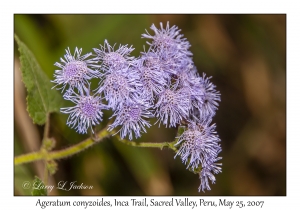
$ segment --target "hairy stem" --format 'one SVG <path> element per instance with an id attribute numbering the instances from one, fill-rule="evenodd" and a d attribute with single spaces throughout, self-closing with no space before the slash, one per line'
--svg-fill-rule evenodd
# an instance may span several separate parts
<path id="1" fill-rule="evenodd" d="M 137 142 L 121 139 L 118 135 L 118 140 L 123 143 L 127 145 L 133 146 L 136 147 L 154 148 L 158 148 L 162 150 L 165 147 L 172 149 L 172 150 L 177 151 L 176 147 L 174 146 L 176 142 L 177 141 L 169 142 L 154 143 L 150 142 Z"/>
<path id="2" fill-rule="evenodd" d="M 35 161 L 39 160 L 43 160 L 42 159 L 46 161 L 60 159 L 68 157 L 80 152 L 94 145 L 102 140 L 107 137 L 111 136 L 111 133 L 106 130 L 106 128 L 103 129 L 103 130 L 96 134 L 97 140 L 92 139 L 94 138 L 89 138 L 75 145 L 68 147 L 68 148 L 56 151 L 48 151 L 42 148 L 40 151 L 22 155 L 15 157 L 14 162 L 15 165 L 18 165 Z M 122 139 L 118 136 L 117 135 L 117 139 L 124 144 L 136 147 L 154 148 L 158 148 L 162 150 L 164 147 L 169 148 L 176 152 L 177 152 L 177 148 L 175 146 L 177 140 L 170 142 L 153 143 L 147 142 L 136 142 Z"/>
<path id="3" fill-rule="evenodd" d="M 22 155 L 15 157 L 14 162 L 15 165 L 18 165 L 35 161 L 44 159 L 45 160 L 52 160 L 65 158 L 80 152 L 86 149 L 99 142 L 106 137 L 110 136 L 110 133 L 105 129 L 104 129 L 98 133 L 97 136 L 99 140 L 95 141 L 91 138 L 89 138 L 79 143 L 69 147 L 68 148 L 56 151 L 52 151 L 48 152 L 47 150 L 43 149 L 40 150 L 40 151 Z"/>
<path id="4" fill-rule="evenodd" d="M 77 144 L 62 150 L 50 152 L 48 156 L 48 159 L 60 159 L 73 155 L 82 151 L 86 149 L 99 142 L 103 139 L 111 135 L 110 134 L 106 129 L 104 129 L 97 134 L 97 141 L 96 141 L 91 138 L 89 138 Z"/>
<path id="5" fill-rule="evenodd" d="M 39 152 L 35 152 L 31 153 L 18 156 L 14 158 L 14 165 L 19 165 L 25 163 L 27 163 L 43 159 L 44 158 L 44 154 L 41 153 L 43 152 L 37 151 Z"/>

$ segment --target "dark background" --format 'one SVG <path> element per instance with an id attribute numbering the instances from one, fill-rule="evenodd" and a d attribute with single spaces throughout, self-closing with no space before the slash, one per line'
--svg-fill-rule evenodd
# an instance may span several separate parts
<path id="1" fill-rule="evenodd" d="M 200 181 L 198 176 L 188 171 L 178 157 L 174 160 L 174 151 L 131 147 L 112 139 L 108 139 L 72 157 L 58 161 L 58 171 L 49 179 L 50 183 L 56 186 L 59 181 L 77 181 L 77 184 L 93 185 L 93 190 L 75 190 L 69 191 L 53 190 L 50 195 L 273 195 L 286 195 L 286 15 L 114 15 L 27 15 L 15 14 L 14 19 L 14 32 L 33 52 L 42 68 L 52 81 L 56 63 L 65 53 L 65 48 L 70 47 L 72 54 L 76 46 L 83 49 L 84 55 L 103 44 L 105 39 L 112 43 L 133 45 L 136 50 L 131 54 L 138 57 L 144 45 L 147 49 L 146 39 L 141 39 L 141 35 L 146 29 L 153 34 L 149 28 L 153 22 L 159 28 L 159 22 L 170 22 L 170 26 L 177 25 L 190 43 L 195 65 L 200 73 L 205 72 L 221 93 L 221 102 L 214 120 L 217 126 L 217 131 L 222 141 L 223 173 L 216 175 L 217 183 L 211 186 L 212 190 L 205 193 L 197 193 Z M 14 156 L 39 150 L 44 126 L 34 126 L 26 110 L 26 91 L 21 79 L 17 47 L 15 43 L 14 122 Z M 66 126 L 67 115 L 52 114 L 50 134 L 57 142 L 55 149 L 62 149 L 83 140 L 88 136 L 79 134 Z M 14 189 L 15 195 L 30 195 L 30 191 L 22 189 L 22 183 L 27 180 L 33 180 L 34 174 L 43 177 L 43 162 L 38 162 L 14 167 L 15 184 Z M 177 131 L 154 125 L 137 141 L 146 142 L 156 142 L 173 141 Z M 111 113 L 106 112 L 104 117 L 108 118 Z"/>

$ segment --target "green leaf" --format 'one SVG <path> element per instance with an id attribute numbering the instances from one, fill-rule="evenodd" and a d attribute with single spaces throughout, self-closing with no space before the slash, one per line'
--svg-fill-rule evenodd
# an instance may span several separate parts
<path id="1" fill-rule="evenodd" d="M 36 59 L 32 53 L 24 43 L 15 35 L 15 39 L 19 47 L 21 67 L 22 77 L 24 83 L 27 89 L 28 94 L 27 97 L 27 110 L 34 123 L 41 125 L 45 123 L 47 119 L 47 115 L 52 112 L 59 112 L 60 106 L 61 108 L 63 104 L 63 100 L 61 96 L 56 89 L 51 89 L 53 86 L 49 79 L 40 67 Z"/>
<path id="2" fill-rule="evenodd" d="M 35 178 L 33 182 L 32 190 L 31 194 L 34 196 L 45 196 L 47 195 L 47 191 L 46 187 L 42 181 L 41 181 L 36 175 Z"/>

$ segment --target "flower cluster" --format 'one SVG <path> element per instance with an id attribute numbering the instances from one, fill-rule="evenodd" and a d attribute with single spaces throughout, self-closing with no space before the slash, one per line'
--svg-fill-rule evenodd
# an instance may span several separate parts
<path id="1" fill-rule="evenodd" d="M 164 28 L 161 22 L 159 29 L 152 25 L 151 28 L 154 32 L 154 36 L 147 32 L 141 36 L 152 40 L 152 42 L 146 42 L 150 45 L 150 49 L 142 55 L 143 64 L 143 75 L 146 70 L 147 75 L 155 75 L 149 84 L 149 76 L 147 76 L 146 83 L 144 83 L 144 90 L 155 103 L 155 115 L 161 123 L 168 127 L 175 127 L 188 121 L 187 129 L 183 134 L 178 137 L 178 141 L 176 145 L 179 149 L 175 157 L 178 155 L 190 170 L 198 172 L 201 180 L 199 191 L 210 190 L 208 179 L 213 183 L 215 182 L 214 174 L 221 172 L 221 163 L 216 162 L 222 158 L 218 156 L 221 151 L 219 143 L 220 140 L 215 131 L 215 125 L 209 125 L 218 107 L 218 101 L 220 101 L 220 95 L 213 85 L 205 74 L 200 76 L 192 60 L 192 54 L 189 50 L 190 44 L 180 33 L 180 29 L 175 26 L 169 27 L 169 24 Z"/>
<path id="2" fill-rule="evenodd" d="M 55 71 L 53 82 L 64 92 L 64 99 L 71 101 L 76 105 L 72 107 L 61 108 L 61 112 L 69 114 L 67 125 L 76 129 L 80 133 L 87 133 L 89 128 L 93 131 L 93 127 L 97 125 L 102 121 L 102 109 L 112 109 L 114 122 L 107 127 L 109 131 L 117 130 L 121 138 L 139 138 L 151 125 L 148 119 L 156 117 L 159 124 L 168 127 L 186 126 L 187 130 L 180 135 L 176 144 L 178 151 L 175 156 L 180 156 L 187 168 L 199 174 L 201 181 L 199 191 L 210 190 L 209 181 L 215 182 L 214 174 L 221 172 L 221 164 L 216 162 L 222 158 L 218 157 L 221 150 L 220 140 L 215 130 L 215 124 L 210 125 L 218 107 L 220 99 L 220 94 L 204 73 L 200 76 L 194 64 L 192 54 L 189 50 L 191 45 L 183 36 L 177 26 L 170 27 L 168 22 L 165 28 L 161 22 L 159 29 L 154 24 L 149 28 L 154 32 L 153 36 L 147 31 L 141 37 L 148 39 L 149 48 L 136 57 L 130 55 L 134 49 L 132 46 L 124 45 L 110 45 L 107 40 L 98 48 L 93 49 L 94 53 L 88 53 L 81 56 L 82 49 L 75 49 L 74 55 L 67 49 L 64 58 L 60 59 L 61 63 L 54 64 L 61 69 Z M 90 90 L 90 83 L 93 78 L 99 78 L 98 87 L 94 90 Z"/>

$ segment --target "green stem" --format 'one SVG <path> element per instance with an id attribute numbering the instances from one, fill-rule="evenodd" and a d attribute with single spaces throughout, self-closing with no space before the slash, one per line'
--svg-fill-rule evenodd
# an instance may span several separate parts
<path id="1" fill-rule="evenodd" d="M 51 159 L 61 159 L 65 157 L 67 157 L 80 152 L 90 147 L 96 143 L 98 142 L 97 140 L 97 142 L 90 138 L 87 139 L 77 144 L 62 150 L 50 152 L 48 155 L 48 158 Z M 106 130 L 106 136 L 110 135 L 108 134 Z"/>
<path id="2" fill-rule="evenodd" d="M 55 151 L 49 152 L 43 149 L 37 152 L 35 152 L 15 157 L 14 165 L 18 165 L 35 161 L 44 159 L 45 160 L 51 160 L 60 159 L 73 155 L 82 151 L 86 149 L 99 142 L 106 137 L 110 136 L 110 133 L 105 129 L 104 129 L 98 133 L 97 136 L 99 140 L 95 141 L 93 139 L 89 138 L 77 144 L 62 150 Z"/>
<path id="3" fill-rule="evenodd" d="M 176 147 L 174 146 L 176 142 L 177 141 L 169 142 L 154 143 L 148 142 L 138 142 L 130 141 L 122 139 L 121 140 L 119 136 L 118 135 L 118 140 L 123 143 L 127 145 L 133 146 L 136 147 L 154 148 L 158 148 L 162 150 L 165 147 L 169 148 L 175 151 L 177 151 Z"/>
<path id="4" fill-rule="evenodd" d="M 95 140 L 91 138 L 89 138 L 75 145 L 68 147 L 68 148 L 56 151 L 48 151 L 44 149 L 41 149 L 40 151 L 27 154 L 15 157 L 14 165 L 18 165 L 35 161 L 44 159 L 46 161 L 58 159 L 60 159 L 71 156 L 84 150 L 94 145 L 102 140 L 107 137 L 111 135 L 111 133 L 106 130 L 106 128 L 103 129 L 103 130 L 98 133 L 97 134 L 97 140 Z M 137 142 L 126 140 L 121 139 L 117 136 L 119 141 L 127 145 L 137 147 L 154 148 L 158 148 L 162 149 L 165 147 L 169 148 L 175 151 L 176 153 L 177 149 L 174 145 L 176 144 L 177 140 L 176 140 L 172 142 L 152 143 L 144 142 Z"/>
<path id="5" fill-rule="evenodd" d="M 15 165 L 19 165 L 25 163 L 27 163 L 43 159 L 44 158 L 44 154 L 41 153 L 43 152 L 37 151 L 39 152 L 35 152 L 31 153 L 18 156 L 14 158 L 14 163 Z"/>
<path id="6" fill-rule="evenodd" d="M 130 141 L 123 139 L 121 139 L 119 135 L 117 136 L 116 136 L 119 141 L 127 145 L 137 147 L 154 148 L 160 148 L 161 150 L 165 147 L 166 147 L 173 150 L 173 151 L 177 152 L 178 150 L 175 146 L 175 145 L 177 142 L 178 141 L 177 138 L 182 135 L 186 128 L 186 126 L 179 126 L 177 132 L 177 136 L 173 142 L 163 142 L 159 143 L 143 142 L 138 142 Z"/>

